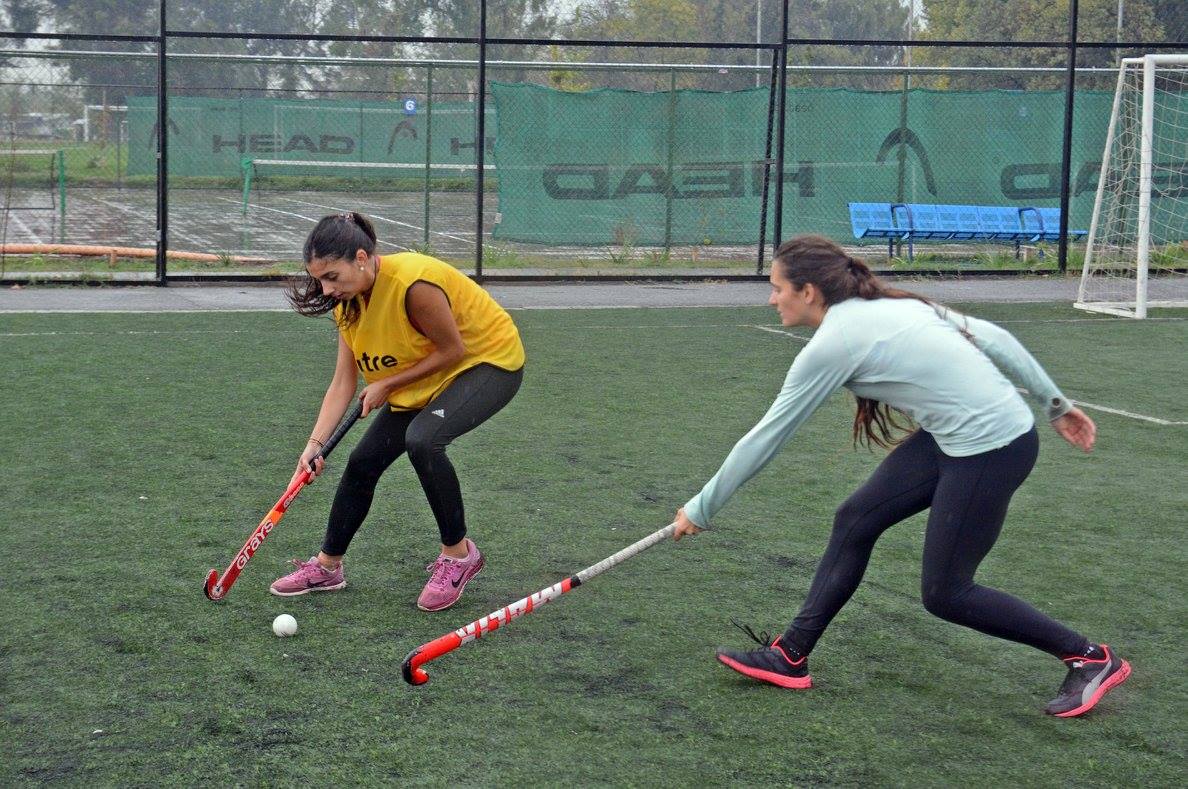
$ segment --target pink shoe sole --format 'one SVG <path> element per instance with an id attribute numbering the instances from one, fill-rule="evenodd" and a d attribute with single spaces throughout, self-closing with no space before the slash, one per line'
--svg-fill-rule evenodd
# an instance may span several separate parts
<path id="1" fill-rule="evenodd" d="M 485 556 L 480 556 L 479 561 L 475 564 L 473 572 L 466 573 L 456 589 L 456 594 L 450 599 L 444 603 L 436 607 L 424 607 L 418 600 L 417 608 L 423 611 L 429 612 L 433 612 L 445 610 L 449 608 L 459 600 L 468 582 L 480 572 L 485 564 Z"/>
<path id="2" fill-rule="evenodd" d="M 1120 668 L 1103 683 L 1086 703 L 1072 710 L 1060 713 L 1055 713 L 1054 716 L 1065 718 L 1079 716 L 1089 711 L 1103 698 L 1106 693 L 1126 680 L 1132 672 L 1129 662 L 1123 660 Z"/>
<path id="3" fill-rule="evenodd" d="M 746 666 L 724 655 L 716 656 L 720 662 L 732 669 L 748 677 L 773 684 L 788 689 L 811 689 L 811 677 L 791 677 Z"/>

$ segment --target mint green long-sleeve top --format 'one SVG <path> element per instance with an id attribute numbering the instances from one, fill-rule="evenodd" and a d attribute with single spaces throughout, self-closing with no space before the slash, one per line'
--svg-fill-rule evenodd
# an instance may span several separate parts
<path id="1" fill-rule="evenodd" d="M 777 397 L 761 420 L 737 442 L 717 472 L 684 507 L 685 513 L 697 526 L 706 527 L 735 491 L 764 467 L 805 420 L 840 386 L 859 396 L 876 400 L 904 413 L 933 436 L 942 452 L 953 457 L 970 456 L 1002 447 L 1034 427 L 1033 414 L 1008 376 L 1023 387 L 1052 421 L 1073 408 L 1033 356 L 1009 332 L 999 326 L 914 299 L 853 299 L 830 306 L 814 335 L 793 361 Z"/>

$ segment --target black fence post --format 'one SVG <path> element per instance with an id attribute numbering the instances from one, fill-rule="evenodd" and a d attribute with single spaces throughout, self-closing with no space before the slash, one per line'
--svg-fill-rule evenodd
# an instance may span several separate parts
<path id="1" fill-rule="evenodd" d="M 665 202 L 664 245 L 665 256 L 669 254 L 671 246 L 674 190 L 673 185 L 673 174 L 675 154 L 675 130 L 677 117 L 676 70 L 669 68 L 668 113 L 666 141 L 667 144 Z"/>
<path id="2" fill-rule="evenodd" d="M 789 0 L 783 0 L 782 8 L 781 41 L 778 51 L 779 60 L 777 144 L 776 151 L 776 181 L 773 224 L 773 250 L 779 247 L 782 240 L 783 201 L 784 185 L 784 169 L 787 77 L 788 27 Z"/>
<path id="3" fill-rule="evenodd" d="M 166 47 L 166 0 L 159 0 L 159 31 L 157 39 L 158 54 L 157 63 L 157 171 L 156 217 L 157 221 L 156 258 L 156 284 L 163 286 L 167 284 L 167 258 L 168 200 L 167 196 L 168 180 L 168 160 L 167 156 L 168 120 Z"/>
<path id="4" fill-rule="evenodd" d="M 1070 194 L 1071 151 L 1076 83 L 1077 32 L 1078 0 L 1070 0 L 1068 44 L 1068 60 L 1065 93 L 1065 109 L 1061 166 L 1060 218 L 1059 234 L 1058 269 L 1063 275 L 1067 270 Z"/>
<path id="5" fill-rule="evenodd" d="M 476 161 L 477 169 L 476 180 L 477 188 L 475 272 L 475 278 L 481 282 L 483 261 L 484 198 L 485 132 L 485 109 L 487 17 L 487 0 L 480 0 L 478 88 L 476 151 Z"/>
<path id="6" fill-rule="evenodd" d="M 906 153 L 907 125 L 910 83 L 910 72 L 905 69 L 902 74 L 899 113 L 899 142 L 897 148 L 897 186 L 895 203 L 905 203 L 906 166 Z M 898 241 L 895 245 L 895 254 L 898 258 L 902 254 L 902 242 Z M 889 252 L 888 266 L 892 263 Z M 910 60 L 910 49 L 908 53 Z"/>
<path id="7" fill-rule="evenodd" d="M 771 179 L 772 155 L 772 137 L 778 78 L 779 57 L 777 52 L 773 50 L 771 71 L 769 85 L 769 95 L 766 132 L 763 166 L 763 175 L 756 275 L 763 275 L 766 242 L 768 203 Z"/>

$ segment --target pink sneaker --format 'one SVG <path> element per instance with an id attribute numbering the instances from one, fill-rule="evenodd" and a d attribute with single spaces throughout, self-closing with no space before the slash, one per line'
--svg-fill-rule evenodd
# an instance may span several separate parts
<path id="1" fill-rule="evenodd" d="M 440 611 L 452 606 L 460 597 L 468 581 L 480 571 L 484 564 L 484 558 L 472 540 L 465 538 L 469 553 L 467 558 L 462 560 L 453 559 L 441 554 L 427 569 L 431 575 L 417 602 L 417 607 L 425 611 Z"/>
<path id="2" fill-rule="evenodd" d="M 298 596 L 309 592 L 332 591 L 344 588 L 346 584 L 341 563 L 333 572 L 324 569 L 318 562 L 316 556 L 305 562 L 295 559 L 290 561 L 297 569 L 274 582 L 270 588 L 271 594 L 279 596 Z"/>

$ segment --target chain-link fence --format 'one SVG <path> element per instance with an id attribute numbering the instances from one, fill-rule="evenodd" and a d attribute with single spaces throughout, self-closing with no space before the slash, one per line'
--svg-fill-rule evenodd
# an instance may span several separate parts
<path id="1" fill-rule="evenodd" d="M 879 266 L 972 270 L 1054 267 L 1055 241 L 1010 245 L 974 239 L 921 242 L 909 261 L 900 245 L 857 236 L 848 207 L 852 202 L 1068 208 L 1069 230 L 1088 227 L 1111 99 L 1114 57 L 1144 51 L 1090 47 L 1092 65 L 1075 71 L 1072 127 L 1065 129 L 1069 48 L 1058 41 L 994 45 L 798 40 L 777 44 L 705 44 L 674 47 L 651 41 L 588 42 L 396 36 L 211 36 L 171 33 L 154 41 L 45 39 L 0 49 L 4 278 L 89 277 L 160 280 L 165 249 L 171 276 L 274 276 L 298 269 L 303 236 L 323 214 L 359 209 L 377 221 L 382 251 L 425 250 L 481 275 L 754 275 L 763 272 L 774 241 L 814 231 L 859 248 Z M 161 70 L 167 75 L 168 118 L 163 133 L 158 124 Z M 64 257 L 65 246 L 101 247 L 101 256 Z M 168 168 L 167 185 L 156 177 L 162 141 Z"/>
<path id="2" fill-rule="evenodd" d="M 156 183 L 155 171 L 131 177 L 129 167 L 130 151 L 125 97 L 135 92 L 154 93 L 153 55 L 120 51 L 118 43 L 102 54 L 59 48 L 31 51 L 8 48 L 0 51 L 0 197 L 6 210 L 0 213 L 0 242 L 5 247 L 0 263 L 7 278 L 20 271 L 31 277 L 51 276 L 63 270 L 73 276 L 87 271 L 102 276 L 133 269 L 147 274 L 154 271 L 156 220 L 153 206 Z M 144 58 L 149 67 L 149 78 L 126 82 L 103 67 L 129 58 Z M 74 247 L 133 247 L 147 250 L 139 259 L 91 248 L 85 257 L 59 257 L 63 245 Z"/>

